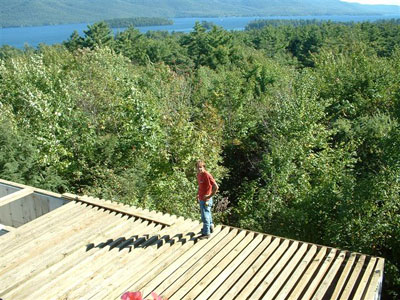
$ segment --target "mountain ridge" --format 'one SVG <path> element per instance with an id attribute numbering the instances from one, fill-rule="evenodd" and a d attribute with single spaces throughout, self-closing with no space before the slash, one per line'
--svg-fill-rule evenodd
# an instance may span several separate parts
<path id="1" fill-rule="evenodd" d="M 258 16 L 319 15 L 368 15 L 391 14 L 397 11 L 400 15 L 400 7 L 384 5 L 366 5 L 344 2 L 337 0 L 204 0 L 200 1 L 190 0 L 155 0 L 151 1 L 143 0 L 116 0 L 112 1 L 102 0 L 12 0 L 0 0 L 0 27 L 36 26 L 75 23 L 88 23 L 113 18 L 142 17 L 164 17 L 168 18 L 187 17 L 216 17 L 239 16 Z"/>

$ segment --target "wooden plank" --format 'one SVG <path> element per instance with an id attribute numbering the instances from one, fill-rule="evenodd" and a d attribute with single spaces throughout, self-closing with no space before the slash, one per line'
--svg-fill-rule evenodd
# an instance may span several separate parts
<path id="1" fill-rule="evenodd" d="M 126 229 L 121 227 L 127 222 L 128 215 L 120 218 L 118 222 L 109 222 L 100 228 L 101 229 L 92 236 L 82 237 L 76 244 L 76 248 L 63 249 L 63 251 L 54 253 L 55 260 L 49 262 L 43 270 L 34 274 L 21 283 L 10 291 L 9 294 L 3 295 L 9 299 L 27 299 L 34 292 L 44 285 L 50 282 L 59 276 L 61 276 L 71 268 L 71 266 L 75 266 L 92 254 L 92 250 L 87 251 L 87 245 L 93 242 L 95 246 L 107 240 L 110 236 L 114 238 L 119 236 L 121 232 Z"/>
<path id="2" fill-rule="evenodd" d="M 325 277 L 323 281 L 316 292 L 313 298 L 315 300 L 323 299 L 325 294 L 329 287 L 332 283 L 345 258 L 346 256 L 346 251 L 341 251 L 339 255 L 334 261 L 329 271 Z"/>
<path id="3" fill-rule="evenodd" d="M 178 259 L 193 246 L 196 240 L 194 230 L 200 230 L 202 225 L 197 222 L 185 222 L 181 227 L 180 233 L 173 236 L 174 242 L 172 240 L 165 245 L 158 249 L 154 248 L 152 252 L 144 262 L 139 263 L 132 260 L 126 265 L 126 269 L 119 270 L 107 278 L 105 282 L 107 286 L 107 289 L 100 289 L 96 294 L 91 293 L 88 295 L 94 299 L 120 299 L 121 295 L 126 291 L 138 290 L 142 291 L 141 287 L 140 289 L 135 286 L 144 285 L 155 278 L 158 278 L 165 275 L 165 271 L 169 266 L 174 265 L 176 260 Z M 135 273 L 141 276 L 130 275 L 132 276 L 126 276 L 121 279 L 121 274 L 126 273 L 126 270 L 133 268 L 138 271 Z M 182 233 L 184 240 L 180 240 L 181 233 Z"/>
<path id="4" fill-rule="evenodd" d="M 63 253 L 67 249 L 77 247 L 77 241 L 82 240 L 82 234 L 98 229 L 102 222 L 105 222 L 113 216 L 107 212 L 104 216 L 104 211 L 100 211 L 90 210 L 91 215 L 85 218 L 81 218 L 81 222 L 74 224 L 68 228 L 64 228 L 53 232 L 49 232 L 44 235 L 42 240 L 36 241 L 24 251 L 16 258 L 4 260 L 5 264 L 0 266 L 0 273 L 8 280 L 0 280 L 0 290 L 6 291 L 10 290 L 21 281 L 30 276 L 41 271 L 49 265 L 55 260 L 55 253 Z M 72 234 L 77 232 L 80 234 Z M 46 259 L 42 260 L 44 256 Z"/>
<path id="5" fill-rule="evenodd" d="M 272 238 L 271 236 L 267 236 L 260 234 L 256 237 L 261 237 L 262 239 L 261 243 L 257 245 L 257 247 L 253 250 L 246 256 L 246 253 L 242 254 L 244 261 L 240 261 L 240 259 L 237 259 L 238 266 L 222 283 L 218 288 L 212 296 L 220 300 L 226 292 L 232 288 L 235 283 L 240 280 L 238 275 L 245 273 L 246 271 L 254 262 L 268 246 L 271 242 Z M 247 246 L 246 251 L 247 252 L 252 248 Z M 227 269 L 220 277 L 224 276 L 224 273 L 229 273 Z M 258 241 L 254 240 L 255 244 Z"/>
<path id="6" fill-rule="evenodd" d="M 211 251 L 199 259 L 191 269 L 186 273 L 184 277 L 175 284 L 176 288 L 176 292 L 172 293 L 170 287 L 165 294 L 168 299 L 172 300 L 177 299 L 190 299 L 190 297 L 186 297 L 187 293 L 192 290 L 192 288 L 196 286 L 198 282 L 204 278 L 224 257 L 228 253 L 234 249 L 246 236 L 246 231 L 240 231 L 237 235 L 226 244 L 222 248 L 220 244 Z M 225 242 L 222 240 L 221 244 Z"/>
<path id="7" fill-rule="evenodd" d="M 336 300 L 339 299 L 340 292 L 341 292 L 347 279 L 349 276 L 350 272 L 355 260 L 356 256 L 355 252 L 354 254 L 353 252 L 349 257 L 343 270 L 342 273 L 339 278 L 335 288 L 331 297 L 332 300 Z"/>
<path id="8" fill-rule="evenodd" d="M 276 299 L 286 299 L 291 290 L 292 290 L 303 274 L 309 264 L 312 260 L 315 255 L 317 251 L 317 246 L 313 244 L 307 252 L 305 256 L 301 261 L 297 268 L 293 271 L 293 273 L 290 277 L 290 278 L 283 288 L 276 297 Z M 301 251 L 300 254 L 298 255 L 301 255 Z"/>
<path id="9" fill-rule="evenodd" d="M 21 244 L 25 244 L 30 241 L 40 237 L 51 228 L 62 225 L 64 226 L 68 226 L 68 222 L 76 216 L 82 215 L 82 214 L 87 208 L 87 204 L 81 204 L 71 203 L 54 211 L 49 214 L 36 219 L 20 227 L 14 232 L 6 237 L 0 237 L 0 251 L 3 253 L 11 252 L 15 247 L 19 248 Z M 60 217 L 64 221 L 60 222 Z"/>
<path id="10" fill-rule="evenodd" d="M 281 289 L 283 284 L 289 279 L 290 280 L 293 276 L 289 277 L 292 273 L 296 267 L 306 251 L 309 245 L 305 243 L 302 243 L 301 247 L 295 252 L 295 254 L 292 259 L 290 259 L 281 273 L 271 284 L 271 286 L 268 291 L 263 297 L 263 299 L 275 299 L 277 292 Z"/>
<path id="11" fill-rule="evenodd" d="M 87 233 L 76 242 L 76 247 L 72 247 L 63 251 L 54 252 L 55 260 L 46 269 L 24 282 L 9 294 L 9 299 L 14 299 L 13 297 L 20 299 L 24 299 L 34 293 L 43 293 L 54 286 L 58 286 L 58 280 L 62 280 L 65 276 L 79 276 L 79 272 L 73 274 L 76 270 L 89 269 L 96 271 L 93 267 L 96 260 L 101 258 L 104 253 L 110 249 L 108 247 L 98 248 L 99 244 L 106 242 L 109 238 L 115 239 L 119 238 L 122 234 L 126 234 L 130 228 L 146 230 L 149 221 L 135 220 L 131 219 L 127 220 L 128 216 L 116 218 L 115 222 L 108 222 L 98 231 L 93 234 Z M 88 250 L 86 246 L 92 242 L 96 248 Z M 75 271 L 70 270 L 74 268 Z"/>
<path id="12" fill-rule="evenodd" d="M 44 190 L 37 188 L 25 185 L 18 183 L 13 182 L 2 179 L 0 179 L 0 183 L 10 186 L 10 188 L 15 188 L 15 187 L 23 189 L 28 188 L 30 188 L 34 190 L 34 192 L 43 194 L 58 198 L 61 198 L 61 194 L 55 193 L 50 191 Z"/>
<path id="13" fill-rule="evenodd" d="M 321 248 L 317 254 L 317 256 L 312 260 L 311 264 L 307 267 L 306 271 L 300 279 L 301 280 L 297 283 L 293 292 L 289 294 L 289 299 L 299 299 L 299 298 L 301 294 L 304 290 L 308 282 L 314 278 L 313 275 L 318 267 L 323 261 L 323 259 L 325 256 L 327 252 L 328 248 L 324 247 L 321 247 Z"/>
<path id="14" fill-rule="evenodd" d="M 317 288 L 321 283 L 323 279 L 335 258 L 337 251 L 336 249 L 331 249 L 331 250 L 328 255 L 324 260 L 318 272 L 311 283 L 303 297 L 305 298 L 303 299 L 310 299 L 315 292 Z"/>
<path id="15" fill-rule="evenodd" d="M 57 292 L 46 297 L 60 299 L 66 298 L 71 299 L 78 299 L 83 297 L 89 299 L 91 295 L 105 288 L 108 290 L 107 278 L 119 272 L 118 280 L 125 276 L 138 268 L 128 267 L 129 261 L 134 261 L 136 266 L 148 260 L 153 255 L 150 244 L 152 240 L 157 239 L 172 229 L 168 226 L 161 230 L 163 225 L 155 223 L 152 223 L 146 227 L 144 232 L 148 233 L 150 238 L 139 246 L 132 249 L 132 253 L 125 251 L 102 251 L 104 256 L 99 257 L 88 267 L 86 264 L 82 265 L 77 269 L 73 270 L 74 274 L 80 274 L 71 279 L 67 279 L 73 276 L 66 275 L 65 279 L 60 279 L 62 287 Z M 131 276 L 136 276 L 138 275 L 135 270 Z M 121 270 L 127 266 L 127 272 Z M 146 243 L 149 247 L 145 247 Z"/>
<path id="16" fill-rule="evenodd" d="M 226 228 L 219 234 L 214 236 L 209 240 L 198 240 L 197 252 L 190 251 L 191 257 L 185 256 L 184 261 L 180 260 L 181 264 L 175 265 L 178 267 L 173 274 L 172 274 L 158 286 L 153 286 L 147 285 L 142 289 L 145 296 L 152 291 L 156 291 L 158 294 L 162 294 L 165 296 L 175 293 L 185 281 L 189 280 L 198 270 L 202 268 L 202 262 L 209 260 L 225 247 L 237 234 L 238 230 Z"/>
<path id="17" fill-rule="evenodd" d="M 381 286 L 383 278 L 384 266 L 384 259 L 382 258 L 377 258 L 377 264 L 371 279 L 371 281 L 366 292 L 366 295 L 364 299 L 368 300 L 371 299 L 376 299 L 376 296 L 380 293 L 381 289 L 382 286 Z"/>
<path id="18" fill-rule="evenodd" d="M 299 247 L 299 242 L 294 240 L 287 250 L 284 251 L 284 253 L 278 260 L 274 266 L 268 274 L 259 284 L 255 291 L 253 293 L 251 297 L 255 299 L 261 299 L 262 295 L 267 291 L 270 286 L 274 284 L 277 277 L 279 273 L 283 270 Z"/>
<path id="19" fill-rule="evenodd" d="M 254 233 L 250 232 L 240 243 L 229 252 L 219 263 L 215 265 L 212 269 L 203 279 L 199 281 L 196 285 L 184 298 L 191 299 L 197 298 L 202 299 L 209 299 L 210 297 L 216 290 L 233 271 L 239 264 L 234 260 L 241 255 L 244 249 L 246 257 L 250 253 L 248 248 L 246 252 L 246 248 L 250 245 L 250 249 L 252 249 L 260 243 L 262 239 L 261 235 L 256 238 L 256 242 L 254 244 Z M 243 256 L 239 259 L 244 260 Z"/>
<path id="20" fill-rule="evenodd" d="M 98 200 L 90 197 L 73 195 L 73 194 L 66 193 L 62 195 L 64 199 L 69 200 L 74 200 L 87 203 L 122 213 L 138 217 L 145 219 L 167 226 L 173 225 L 173 223 L 167 220 L 164 220 L 160 218 L 155 219 L 148 215 L 140 212 L 136 209 L 132 207 L 125 207 L 124 205 L 117 203 L 108 201 Z"/>
<path id="21" fill-rule="evenodd" d="M 221 293 L 223 289 L 223 285 L 227 283 L 228 278 L 237 277 L 233 275 L 242 274 L 238 270 L 241 265 L 254 253 L 257 247 L 261 245 L 264 238 L 263 234 L 258 234 L 242 252 L 232 260 L 230 264 L 208 285 L 204 291 L 199 297 L 201 299 L 205 299 L 204 296 L 210 297 L 211 295 L 216 298 L 220 298 L 222 297 Z"/>
<path id="22" fill-rule="evenodd" d="M 288 249 L 290 242 L 289 240 L 283 240 L 283 243 L 279 245 L 275 252 L 271 255 L 263 266 L 248 283 L 245 287 L 239 294 L 237 299 L 245 299 L 249 298 L 252 293 L 256 290 L 265 277 L 275 265 Z M 252 297 L 255 299 L 257 298 Z"/>
<path id="23" fill-rule="evenodd" d="M 86 267 L 80 273 L 80 280 L 73 283 L 69 283 L 67 287 L 63 291 L 58 294 L 56 298 L 82 298 L 80 297 L 90 298 L 92 294 L 97 293 L 110 283 L 109 278 L 117 274 L 117 280 L 120 280 L 128 274 L 135 270 L 141 265 L 155 255 L 152 250 L 153 247 L 157 248 L 157 244 L 153 245 L 150 243 L 166 235 L 170 234 L 177 228 L 171 227 L 166 227 L 161 230 L 163 225 L 156 223 L 151 223 L 152 229 L 149 225 L 146 229 L 146 232 L 150 234 L 151 237 L 137 248 L 133 248 L 131 254 L 127 251 L 119 251 L 117 255 L 112 251 L 108 251 L 104 254 L 107 256 L 97 260 L 97 265 L 91 266 L 88 271 Z M 176 225 L 184 222 L 184 218 L 178 218 Z M 93 275 L 93 268 L 97 269 L 94 273 L 99 275 Z M 96 283 L 97 280 L 102 281 L 101 285 Z M 136 272 L 131 275 L 137 276 Z"/>
<path id="24" fill-rule="evenodd" d="M 193 264 L 195 259 L 194 255 L 200 252 L 207 253 L 212 247 L 211 243 L 198 242 L 197 239 L 192 239 L 188 245 L 189 247 L 184 247 L 179 255 L 175 257 L 172 263 L 171 263 L 159 273 L 153 275 L 151 280 L 149 280 L 145 277 L 132 285 L 131 284 L 131 289 L 143 291 L 144 295 L 148 294 L 155 290 L 158 287 L 162 291 L 167 288 L 171 284 L 178 278 L 183 275 L 186 269 L 190 267 L 190 263 Z M 214 240 L 214 244 L 219 243 L 229 232 L 230 228 L 224 228 L 223 231 L 221 226 L 217 226 L 214 230 L 211 240 Z M 185 266 L 189 265 L 189 267 Z"/>
<path id="25" fill-rule="evenodd" d="M 368 288 L 368 286 L 367 285 L 369 281 L 373 274 L 377 260 L 377 258 L 373 257 L 371 257 L 370 260 L 367 265 L 363 276 L 359 284 L 354 296 L 353 300 L 363 299 L 364 291 L 366 292 Z"/>
<path id="26" fill-rule="evenodd" d="M 365 255 L 361 255 L 356 263 L 356 264 L 352 272 L 348 282 L 347 282 L 343 292 L 341 296 L 341 299 L 349 299 L 352 291 L 355 287 L 356 289 L 355 284 L 363 268 L 366 257 Z"/>
<path id="27" fill-rule="evenodd" d="M 240 279 L 240 280 L 235 283 L 235 285 L 230 288 L 228 292 L 222 299 L 232 299 L 237 296 L 237 295 L 243 288 L 247 288 L 247 286 L 255 275 L 266 262 L 270 260 L 271 256 L 279 246 L 279 245 L 282 240 L 279 238 L 275 238 L 262 253 L 253 264 L 249 266 L 247 270 Z"/>
<path id="28" fill-rule="evenodd" d="M 29 195 L 33 194 L 34 190 L 31 188 L 26 188 L 21 190 L 0 198 L 0 209 L 4 206 L 14 201 L 25 197 Z"/>
<path id="29" fill-rule="evenodd" d="M 36 299 L 43 293 L 47 293 L 49 299 L 61 299 L 56 294 L 65 293 L 72 288 L 77 288 L 74 284 L 78 279 L 83 281 L 85 277 L 93 277 L 97 274 L 103 276 L 102 267 L 108 264 L 113 264 L 113 260 L 120 258 L 122 253 L 126 255 L 125 251 L 110 253 L 110 247 L 102 247 L 93 248 L 88 251 L 86 249 L 85 244 L 92 242 L 100 243 L 105 243 L 109 238 L 109 236 L 104 236 L 104 231 L 97 233 L 98 238 L 92 238 L 94 234 L 88 233 L 85 240 L 77 249 L 69 252 L 66 258 L 61 257 L 62 252 L 56 252 L 62 260 L 53 265 L 49 270 L 56 273 L 47 279 L 46 282 L 32 291 L 32 295 L 36 295 Z M 133 231 L 138 234 L 145 234 L 149 229 L 156 230 L 154 224 L 149 227 L 148 221 L 137 220 L 134 222 L 128 222 L 120 227 L 117 233 L 126 232 L 130 229 L 135 228 Z M 117 223 L 113 222 L 118 228 L 121 223 L 121 218 Z M 53 286 L 57 286 L 57 290 L 52 289 Z M 106 232 L 109 232 L 109 228 L 106 228 Z"/>
<path id="30" fill-rule="evenodd" d="M 17 249 L 18 253 L 15 251 L 7 253 L 1 258 L 2 264 L 0 267 L 0 272 L 2 276 L 6 276 L 10 286 L 15 283 L 14 277 L 21 277 L 34 265 L 41 263 L 48 264 L 52 257 L 47 258 L 44 260 L 38 260 L 37 257 L 42 256 L 46 253 L 50 254 L 50 257 L 54 252 L 54 248 L 66 249 L 62 242 L 65 238 L 67 240 L 80 235 L 71 235 L 71 230 L 75 232 L 82 230 L 86 230 L 87 226 L 92 226 L 95 222 L 99 215 L 99 213 L 97 213 L 84 220 L 80 223 L 74 224 L 69 228 L 60 227 L 59 230 L 52 228 L 50 233 L 50 231 L 43 235 L 40 240 L 36 240 L 29 243 L 27 245 L 23 244 Z M 0 281 L 0 287 L 7 284 L 4 281 Z"/>
<path id="31" fill-rule="evenodd" d="M 4 239 L 4 247 L 0 244 L 1 251 L 4 253 L 12 252 L 14 256 L 19 254 L 17 253 L 22 250 L 21 247 L 29 246 L 29 243 L 36 240 L 38 241 L 42 240 L 45 233 L 57 230 L 57 228 L 67 227 L 76 222 L 76 218 L 80 218 L 87 213 L 88 208 L 85 203 L 84 205 L 78 205 L 69 211 L 63 211 L 61 215 L 61 222 L 59 213 L 51 213 L 34 220 L 20 227 L 11 235 L 6 239 Z M 53 211 L 57 212 L 57 210 Z"/>

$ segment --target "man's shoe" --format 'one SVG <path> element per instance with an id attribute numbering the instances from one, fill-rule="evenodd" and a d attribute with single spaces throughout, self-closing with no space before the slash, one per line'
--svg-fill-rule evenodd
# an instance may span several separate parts
<path id="1" fill-rule="evenodd" d="M 201 234 L 199 237 L 199 239 L 208 239 L 210 236 L 211 235 Z"/>

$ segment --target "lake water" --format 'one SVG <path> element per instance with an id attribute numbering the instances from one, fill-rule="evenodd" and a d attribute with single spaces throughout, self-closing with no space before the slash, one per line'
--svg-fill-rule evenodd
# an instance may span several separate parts
<path id="1" fill-rule="evenodd" d="M 286 16 L 264 17 L 235 17 L 213 18 L 173 18 L 174 24 L 165 26 L 155 26 L 137 27 L 142 32 L 146 32 L 150 30 L 162 30 L 172 32 L 191 32 L 196 21 L 205 21 L 212 22 L 217 25 L 221 26 L 227 30 L 243 30 L 249 22 L 258 19 L 300 19 L 305 20 L 310 19 L 325 20 L 329 20 L 337 22 L 351 22 L 374 21 L 381 19 L 385 19 L 400 18 L 400 13 L 396 14 L 379 16 L 337 16 L 333 15 L 329 16 Z M 79 34 L 83 36 L 83 31 L 87 29 L 88 23 L 82 24 L 72 24 L 45 26 L 31 27 L 4 28 L 0 28 L 0 46 L 4 45 L 8 45 L 19 48 L 23 48 L 25 44 L 34 47 L 41 43 L 50 45 L 60 43 L 67 40 L 75 29 Z M 124 29 L 114 29 L 114 32 L 121 31 Z"/>

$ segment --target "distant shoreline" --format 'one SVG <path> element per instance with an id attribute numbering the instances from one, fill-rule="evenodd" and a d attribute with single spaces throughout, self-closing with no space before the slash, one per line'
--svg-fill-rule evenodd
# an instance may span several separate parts
<path id="1" fill-rule="evenodd" d="M 391 16 L 392 14 L 375 13 L 376 14 L 330 14 L 300 15 L 282 15 L 284 14 L 276 15 L 269 15 L 261 16 L 255 15 L 251 15 L 219 16 L 182 16 L 170 18 L 162 18 L 170 20 L 179 19 L 184 19 L 191 18 L 196 19 L 207 18 L 211 19 L 238 18 L 247 18 L 245 17 L 254 18 L 268 18 L 277 19 L 281 18 L 285 19 L 294 17 L 294 20 L 297 16 L 300 19 L 304 18 L 321 17 L 336 17 L 340 16 L 347 17 L 345 16 L 358 17 L 378 17 Z M 54 23 L 47 23 L 32 25 L 24 25 L 2 26 L 0 24 L 0 29 L 13 28 L 27 28 L 34 27 L 57 26 L 62 25 L 85 24 L 93 24 L 105 20 L 98 20 L 96 21 L 85 21 L 69 23 L 70 22 Z M 150 25 L 137 25 L 134 27 L 157 26 L 163 26 L 166 24 L 154 24 Z M 392 15 L 396 15 L 400 16 L 400 14 L 394 14 Z M 123 18 L 115 18 L 118 19 L 125 19 Z M 117 26 L 112 28 L 118 28 Z"/>

